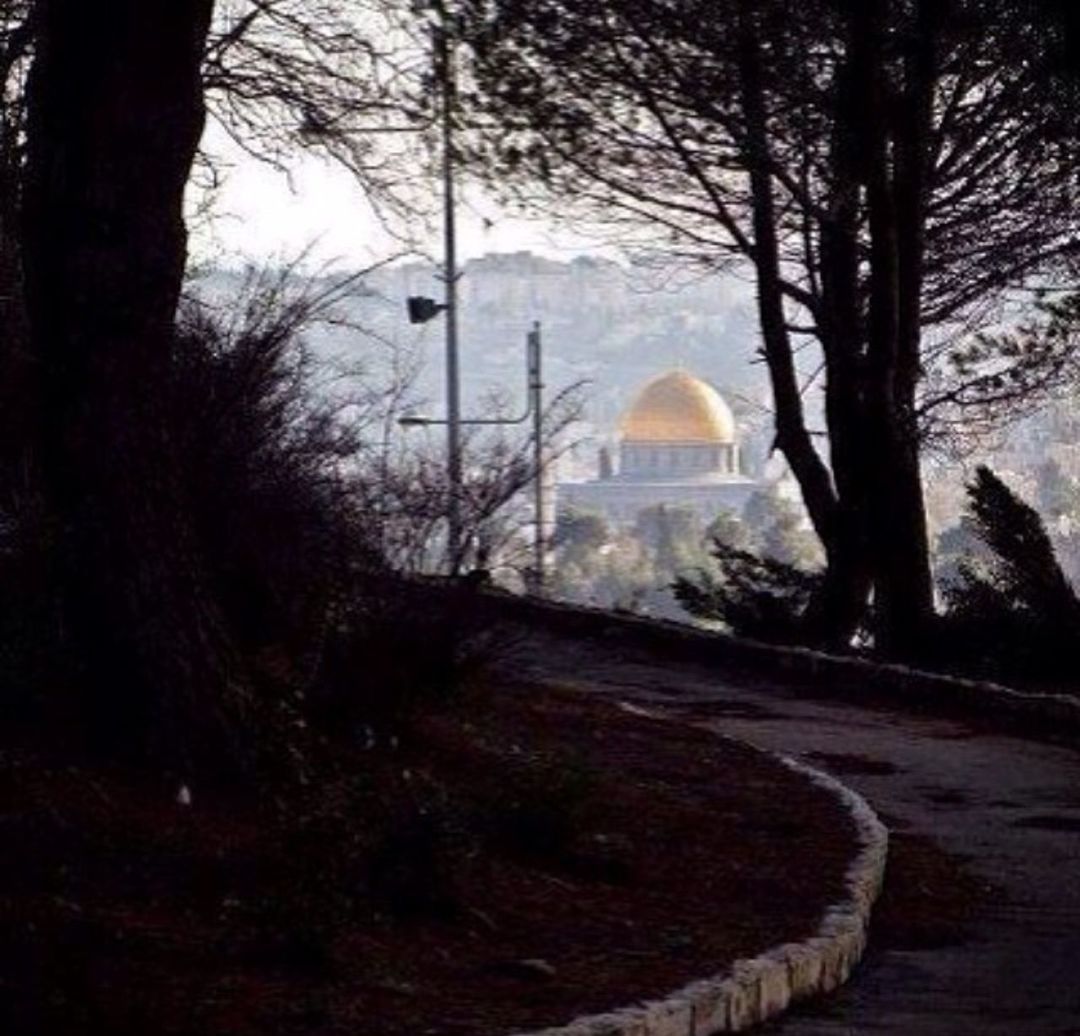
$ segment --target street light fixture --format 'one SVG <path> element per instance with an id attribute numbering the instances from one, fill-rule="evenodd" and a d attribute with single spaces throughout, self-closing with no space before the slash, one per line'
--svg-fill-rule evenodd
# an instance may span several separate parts
<path id="1" fill-rule="evenodd" d="M 445 304 L 441 304 L 430 298 L 422 296 L 408 296 L 407 301 L 408 320 L 412 324 L 424 324 L 448 308 Z"/>
<path id="2" fill-rule="evenodd" d="M 444 311 L 446 317 L 445 334 L 447 416 L 442 420 L 409 415 L 398 420 L 405 427 L 445 424 L 447 428 L 447 469 L 449 488 L 447 515 L 448 548 L 451 575 L 457 575 L 461 560 L 462 523 L 461 518 L 462 486 L 461 431 L 462 424 L 522 424 L 532 413 L 535 423 L 536 501 L 535 584 L 539 589 L 543 579 L 542 480 L 542 428 L 539 325 L 535 324 L 527 339 L 529 375 L 529 407 L 524 415 L 514 420 L 461 418 L 457 310 L 457 285 L 460 275 L 457 268 L 456 245 L 453 123 L 456 89 L 450 34 L 450 16 L 443 0 L 432 0 L 439 20 L 433 29 L 433 49 L 436 79 L 439 83 L 442 103 L 438 114 L 441 122 L 444 256 L 443 276 L 445 300 L 442 304 L 424 296 L 407 297 L 409 323 L 423 324 Z"/>

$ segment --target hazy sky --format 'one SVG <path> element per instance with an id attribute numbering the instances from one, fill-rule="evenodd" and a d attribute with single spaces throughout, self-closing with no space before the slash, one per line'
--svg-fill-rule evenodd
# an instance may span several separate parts
<path id="1" fill-rule="evenodd" d="M 248 259 L 289 258 L 310 246 L 313 261 L 353 267 L 366 266 L 402 251 L 404 245 L 385 230 L 349 174 L 327 162 L 312 158 L 295 161 L 288 176 L 247 156 L 211 127 L 204 142 L 225 170 L 224 187 L 219 191 L 213 224 L 194 228 L 192 249 L 198 259 L 212 258 L 228 262 Z M 583 252 L 603 251 L 591 242 L 542 222 L 509 217 L 491 201 L 474 192 L 464 192 L 457 214 L 459 249 L 462 260 L 492 251 L 529 250 L 556 258 L 570 258 Z M 441 259 L 441 238 L 437 233 L 427 246 Z"/>

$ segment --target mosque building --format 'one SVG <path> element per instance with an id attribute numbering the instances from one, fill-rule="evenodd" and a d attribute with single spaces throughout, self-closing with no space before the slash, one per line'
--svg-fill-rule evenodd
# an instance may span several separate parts
<path id="1" fill-rule="evenodd" d="M 737 426 L 730 408 L 714 387 L 683 370 L 673 370 L 653 378 L 642 388 L 620 421 L 617 439 L 617 464 L 606 447 L 600 451 L 599 477 L 585 482 L 559 482 L 556 493 L 558 508 L 577 508 L 603 513 L 611 522 L 631 525 L 641 510 L 659 504 L 693 508 L 705 524 L 723 510 L 740 513 L 747 499 L 761 484 L 743 472 L 740 458 Z"/>

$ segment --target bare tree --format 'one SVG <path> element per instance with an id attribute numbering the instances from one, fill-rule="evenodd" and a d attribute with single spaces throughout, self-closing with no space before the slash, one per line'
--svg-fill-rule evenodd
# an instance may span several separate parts
<path id="1" fill-rule="evenodd" d="M 519 569 L 523 563 L 522 525 L 534 523 L 535 517 L 520 501 L 523 494 L 572 444 L 568 430 L 581 414 L 582 386 L 574 384 L 559 392 L 546 406 L 541 424 L 544 470 L 537 472 L 533 436 L 468 428 L 463 443 L 462 530 L 459 557 L 449 557 L 445 525 L 450 488 L 443 449 L 429 442 L 398 439 L 387 457 L 376 440 L 361 452 L 361 462 L 354 484 L 356 512 L 367 516 L 364 533 L 395 570 L 415 574 L 502 568 Z M 498 419 L 502 413 L 497 407 L 484 410 L 488 417 Z"/>
<path id="2" fill-rule="evenodd" d="M 375 206 L 398 216 L 415 209 L 420 133 L 429 121 L 422 84 L 428 75 L 427 41 L 413 39 L 413 29 L 401 5 L 375 0 L 217 0 L 202 69 L 209 113 L 243 150 L 260 160 L 285 168 L 298 152 L 318 153 L 340 164 L 355 176 Z"/>

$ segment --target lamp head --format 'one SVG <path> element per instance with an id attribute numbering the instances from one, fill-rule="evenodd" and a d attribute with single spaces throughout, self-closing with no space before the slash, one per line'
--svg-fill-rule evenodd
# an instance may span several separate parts
<path id="1" fill-rule="evenodd" d="M 412 324 L 423 324 L 432 319 L 448 307 L 444 304 L 438 303 L 428 297 L 420 296 L 408 296 L 407 303 L 408 320 Z"/>

